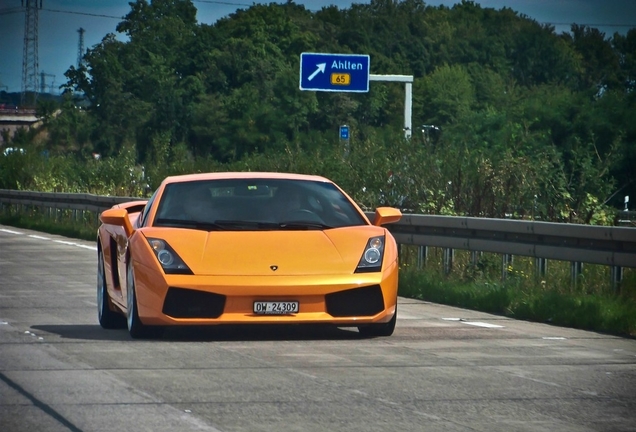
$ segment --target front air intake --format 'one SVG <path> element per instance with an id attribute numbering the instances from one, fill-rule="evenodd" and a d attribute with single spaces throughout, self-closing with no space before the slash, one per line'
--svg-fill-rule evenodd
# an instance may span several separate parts
<path id="1" fill-rule="evenodd" d="M 368 286 L 370 287 L 359 288 L 327 294 L 325 297 L 327 312 L 334 317 L 365 316 L 372 316 L 384 310 L 384 301 L 380 285 Z"/>
<path id="2" fill-rule="evenodd" d="M 223 312 L 226 300 L 226 296 L 218 294 L 189 289 L 170 287 L 165 298 L 162 312 L 166 315 L 175 318 L 218 318 Z"/>

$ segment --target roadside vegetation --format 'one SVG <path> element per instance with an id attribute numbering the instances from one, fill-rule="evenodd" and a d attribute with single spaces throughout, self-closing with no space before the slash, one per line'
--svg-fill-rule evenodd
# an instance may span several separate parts
<path id="1" fill-rule="evenodd" d="M 4 146 L 25 150 L 0 155 L 0 189 L 87 193 L 146 198 L 167 175 L 209 171 L 284 171 L 323 175 L 337 182 L 366 210 L 389 204 L 413 213 L 532 219 L 554 222 L 615 225 L 626 194 L 636 197 L 636 29 L 607 36 L 594 28 L 574 24 L 564 35 L 509 8 L 495 10 L 467 1 L 449 8 L 428 6 L 421 0 L 374 0 L 345 9 L 329 6 L 314 12 L 292 2 L 252 5 L 210 25 L 197 23 L 195 5 L 189 0 L 137 0 L 117 27 L 121 37 L 110 35 L 88 50 L 80 67 L 70 66 L 61 103 L 42 97 L 36 109 L 43 126 L 9 136 L 3 131 Z M 609 276 L 587 267 L 582 278 L 573 285 L 568 270 L 555 265 L 543 281 L 534 279 L 532 266 L 518 259 L 503 280 L 495 258 L 482 260 L 478 267 L 460 263 L 448 276 L 430 264 L 420 271 L 404 256 L 400 290 L 401 294 L 515 317 L 634 336 L 636 277 L 627 268 L 620 290 L 609 289 Z M 366 94 L 311 92 L 298 90 L 299 57 L 302 52 L 370 54 L 372 74 L 413 74 L 413 127 L 410 140 L 403 137 L 404 84 L 373 82 Z M 1 223 L 94 239 L 96 215 L 74 219 L 65 213 L 53 220 L 34 213 L 19 215 L 2 213 Z M 351 138 L 347 143 L 338 138 L 338 126 L 349 125 Z"/>
<path id="2" fill-rule="evenodd" d="M 553 260 L 549 261 L 547 274 L 539 277 L 534 266 L 534 259 L 515 256 L 514 263 L 505 269 L 505 279 L 502 278 L 502 255 L 483 253 L 476 264 L 471 264 L 467 252 L 457 251 L 453 269 L 448 275 L 443 272 L 441 261 L 442 250 L 434 247 L 431 252 L 432 256 L 420 270 L 414 261 L 415 247 L 410 247 L 401 256 L 400 295 L 407 297 L 491 313 L 518 319 L 627 336 L 636 336 L 636 269 L 625 269 L 622 284 L 612 287 L 608 266 L 585 265 L 581 274 L 577 280 L 573 280 L 570 271 L 571 263 Z"/>

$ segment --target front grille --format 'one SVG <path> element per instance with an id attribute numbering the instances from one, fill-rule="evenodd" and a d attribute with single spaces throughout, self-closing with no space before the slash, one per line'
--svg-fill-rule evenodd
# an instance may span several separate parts
<path id="1" fill-rule="evenodd" d="M 165 298 L 162 312 L 166 315 L 176 318 L 218 318 L 223 312 L 226 300 L 226 296 L 218 294 L 200 291 L 181 288 L 170 287 Z"/>
<path id="2" fill-rule="evenodd" d="M 327 312 L 334 317 L 357 316 L 371 316 L 381 312 L 384 308 L 384 301 L 380 285 L 374 285 L 367 287 L 354 289 L 328 294 L 325 297 Z"/>

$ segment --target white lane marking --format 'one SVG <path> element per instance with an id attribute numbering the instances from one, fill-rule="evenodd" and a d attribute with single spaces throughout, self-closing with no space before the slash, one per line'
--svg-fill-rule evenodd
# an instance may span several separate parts
<path id="1" fill-rule="evenodd" d="M 461 321 L 462 323 L 475 326 L 487 328 L 503 328 L 504 326 L 493 324 L 481 322 L 467 321 Z"/>
<path id="2" fill-rule="evenodd" d="M 91 246 L 87 245 L 75 244 L 75 246 L 82 248 L 83 248 L 95 251 L 97 250 L 97 246 Z"/>
<path id="3" fill-rule="evenodd" d="M 529 380 L 534 382 L 552 386 L 557 387 L 561 387 L 561 385 L 557 384 L 556 383 L 532 378 L 518 374 L 510 374 L 513 376 L 520 378 Z"/>
<path id="4" fill-rule="evenodd" d="M 465 324 L 481 327 L 488 328 L 504 328 L 504 326 L 482 322 L 473 321 L 469 321 L 465 319 L 461 318 L 442 318 L 442 320 L 447 321 L 461 322 Z"/>
<path id="5" fill-rule="evenodd" d="M 542 339 L 547 340 L 566 340 L 566 338 L 564 337 L 542 337 Z"/>
<path id="6" fill-rule="evenodd" d="M 413 411 L 414 413 L 429 419 L 439 421 L 443 419 L 437 416 L 420 411 L 415 410 L 417 411 Z"/>
<path id="7" fill-rule="evenodd" d="M 51 238 L 37 235 L 27 235 L 27 237 L 35 239 L 44 240 L 51 240 L 54 242 L 67 245 L 74 246 L 91 250 L 95 251 L 98 248 L 94 245 L 85 245 L 73 242 L 61 240 L 52 240 Z M 7 229 L 1 228 L 0 231 L 12 234 L 20 235 L 24 235 L 24 233 Z"/>
<path id="8" fill-rule="evenodd" d="M 11 230 L 5 229 L 0 229 L 0 231 L 12 234 L 23 235 L 24 233 Z"/>
<path id="9" fill-rule="evenodd" d="M 318 379 L 318 377 L 314 375 L 301 371 L 290 368 L 288 368 L 289 371 L 311 379 Z"/>
<path id="10" fill-rule="evenodd" d="M 67 245 L 70 245 L 87 249 L 91 250 L 95 250 L 97 249 L 96 246 L 86 245 L 80 244 L 73 242 L 64 241 L 60 240 L 53 240 L 54 242 Z"/>

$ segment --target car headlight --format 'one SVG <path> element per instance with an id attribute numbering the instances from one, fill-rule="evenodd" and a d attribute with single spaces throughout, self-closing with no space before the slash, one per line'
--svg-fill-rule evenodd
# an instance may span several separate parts
<path id="1" fill-rule="evenodd" d="M 381 270 L 383 258 L 385 236 L 380 236 L 378 237 L 373 237 L 369 239 L 355 272 L 357 273 L 366 272 L 376 272 Z"/>
<path id="2" fill-rule="evenodd" d="M 193 274 L 189 268 L 170 246 L 163 240 L 154 238 L 147 238 L 147 240 L 162 268 L 166 274 Z"/>

